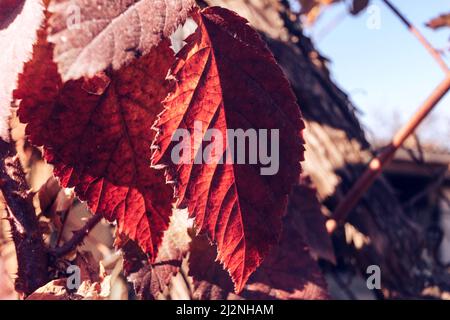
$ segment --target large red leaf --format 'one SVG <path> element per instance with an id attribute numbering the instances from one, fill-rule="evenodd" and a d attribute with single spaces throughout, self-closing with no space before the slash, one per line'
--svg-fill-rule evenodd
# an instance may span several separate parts
<path id="1" fill-rule="evenodd" d="M 30 0 L 26 1 L 20 0 L 2 0 L 0 3 L 0 137 L 6 140 L 8 139 L 8 125 L 7 121 L 10 114 L 10 106 L 12 98 L 12 92 L 16 88 L 18 75 L 22 70 L 23 64 L 31 58 L 32 46 L 36 39 L 38 30 L 43 19 L 43 8 L 40 0 Z"/>
<path id="2" fill-rule="evenodd" d="M 153 156 L 153 164 L 167 166 L 168 179 L 175 184 L 178 207 L 186 207 L 195 219 L 198 231 L 207 233 L 210 238 L 218 244 L 218 258 L 230 273 L 237 292 L 242 289 L 251 273 L 259 266 L 271 247 L 277 243 L 281 229 L 281 219 L 286 209 L 287 197 L 300 172 L 300 162 L 303 157 L 303 141 L 301 132 L 304 126 L 296 100 L 284 75 L 258 34 L 248 26 L 247 21 L 229 10 L 213 7 L 194 15 L 199 28 L 187 40 L 187 44 L 178 55 L 178 61 L 173 70 L 173 75 L 176 79 L 176 88 L 165 102 L 165 108 L 156 125 L 159 132 L 155 141 L 156 150 Z M 176 143 L 170 140 L 174 131 L 181 128 L 194 133 L 196 120 L 204 123 L 200 134 L 203 138 L 207 128 L 219 130 L 225 138 L 227 129 L 279 129 L 280 164 L 278 173 L 271 176 L 260 175 L 261 165 L 239 164 L 219 164 L 217 160 L 209 164 L 192 164 L 200 149 L 201 142 L 194 141 L 189 164 L 175 164 L 171 159 L 171 153 Z M 225 152 L 225 142 L 218 156 Z"/>
<path id="3" fill-rule="evenodd" d="M 91 76 L 111 66 L 115 69 L 119 69 L 123 65 L 132 61 L 136 55 L 145 55 L 163 39 L 169 37 L 177 27 L 185 21 L 189 11 L 195 1 L 191 0 L 123 0 L 119 1 L 101 0 L 52 0 L 49 9 L 53 13 L 50 22 L 51 37 L 50 41 L 55 43 L 55 61 L 57 61 L 59 70 L 64 80 L 75 79 L 85 76 Z"/>
<path id="4" fill-rule="evenodd" d="M 150 53 L 118 71 L 108 74 L 99 74 L 92 79 L 72 81 L 63 84 L 57 72 L 57 67 L 52 61 L 53 46 L 45 42 L 45 34 L 41 31 L 39 44 L 35 46 L 33 60 L 26 65 L 19 81 L 19 88 L 15 93 L 16 99 L 22 99 L 18 113 L 21 121 L 28 124 L 26 131 L 33 143 L 44 146 L 46 159 L 55 166 L 54 172 L 64 187 L 74 187 L 79 199 L 86 200 L 92 212 L 102 214 L 110 220 L 117 219 L 119 232 L 136 241 L 151 259 L 155 257 L 163 232 L 167 227 L 171 211 L 171 190 L 164 184 L 164 178 L 160 172 L 150 168 L 150 144 L 155 135 L 150 127 L 161 107 L 160 102 L 168 92 L 165 76 L 169 67 L 173 62 L 174 55 L 167 42 L 164 42 Z"/>

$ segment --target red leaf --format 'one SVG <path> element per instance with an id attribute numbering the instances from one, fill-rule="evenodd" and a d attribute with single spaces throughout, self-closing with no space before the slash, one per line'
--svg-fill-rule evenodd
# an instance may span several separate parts
<path id="1" fill-rule="evenodd" d="M 174 58 L 168 43 L 164 42 L 148 55 L 136 60 L 131 64 L 107 76 L 103 74 L 93 79 L 72 81 L 63 84 L 57 72 L 57 67 L 52 61 L 52 46 L 44 42 L 45 34 L 41 31 L 39 44 L 35 46 L 34 59 L 25 66 L 24 73 L 20 78 L 20 87 L 15 93 L 15 98 L 22 99 L 18 113 L 22 122 L 27 123 L 27 133 L 34 144 L 44 146 L 46 159 L 55 166 L 54 172 L 64 187 L 74 187 L 79 198 L 86 201 L 93 212 L 102 214 L 110 220 L 117 219 L 119 232 L 136 241 L 151 258 L 155 257 L 164 230 L 166 230 L 171 212 L 171 190 L 164 183 L 164 178 L 160 172 L 150 168 L 150 145 L 154 135 L 151 125 L 161 107 L 160 102 L 167 94 L 168 88 L 165 84 L 165 75 Z"/>
<path id="2" fill-rule="evenodd" d="M 321 205 L 317 198 L 316 190 L 312 185 L 312 183 L 309 177 L 302 177 L 301 184 L 294 187 L 290 196 L 289 207 L 289 212 L 292 217 L 292 228 L 295 228 L 310 249 L 312 255 L 316 258 L 321 258 L 335 264 L 336 260 L 331 240 L 326 228 L 326 219 L 321 210 Z"/>
<path id="3" fill-rule="evenodd" d="M 22 71 L 23 64 L 31 58 L 32 45 L 36 40 L 36 35 L 44 16 L 41 1 L 37 0 L 19 1 L 21 0 L 9 0 L 0 2 L 0 85 L 0 137 L 8 141 L 8 118 L 10 114 L 10 104 L 12 100 L 12 92 L 16 87 L 18 74 Z"/>
<path id="4" fill-rule="evenodd" d="M 55 43 L 55 60 L 58 64 L 58 68 L 64 80 L 77 79 L 83 76 L 91 76 L 111 66 L 116 70 L 135 59 L 136 56 L 145 55 L 163 39 L 168 37 L 174 32 L 176 28 L 186 20 L 189 11 L 195 0 L 131 0 L 121 1 L 99 0 L 52 0 L 49 9 L 53 13 L 49 23 L 51 32 L 50 41 Z"/>
<path id="5" fill-rule="evenodd" d="M 156 150 L 153 156 L 153 164 L 168 166 L 168 179 L 175 182 L 178 207 L 187 207 L 200 232 L 205 232 L 218 246 L 218 258 L 230 273 L 237 292 L 242 289 L 251 273 L 259 266 L 271 247 L 277 243 L 281 229 L 281 219 L 286 209 L 287 197 L 300 172 L 300 162 L 303 157 L 303 140 L 301 132 L 304 126 L 296 100 L 284 75 L 258 34 L 248 26 L 247 21 L 229 10 L 213 7 L 196 14 L 195 19 L 200 28 L 187 40 L 187 44 L 178 55 L 178 61 L 172 72 L 177 81 L 175 90 L 165 101 L 165 111 L 158 120 L 156 126 L 159 132 L 155 141 Z M 176 129 L 184 128 L 194 133 L 194 123 L 200 119 L 204 125 L 200 134 L 204 137 L 206 128 L 218 129 L 225 138 L 227 129 L 279 129 L 280 168 L 277 174 L 263 177 L 260 172 L 262 165 L 238 164 L 191 164 L 200 151 L 200 143 L 194 142 L 189 164 L 175 165 L 170 158 L 175 143 L 170 140 Z M 226 143 L 219 153 L 225 152 Z"/>

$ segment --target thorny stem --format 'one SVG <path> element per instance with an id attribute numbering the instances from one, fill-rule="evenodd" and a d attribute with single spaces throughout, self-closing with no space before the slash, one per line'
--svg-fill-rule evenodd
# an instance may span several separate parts
<path id="1" fill-rule="evenodd" d="M 18 267 L 17 279 L 15 285 L 17 291 L 29 295 L 47 282 L 47 277 L 48 261 L 44 244 L 40 231 L 38 219 L 32 201 L 32 197 L 29 191 L 29 187 L 26 181 L 24 172 L 14 146 L 14 142 L 8 143 L 0 139 L 0 188 L 6 203 L 9 215 L 8 219 L 10 223 L 12 236 L 15 245 L 17 257 Z"/>
<path id="2" fill-rule="evenodd" d="M 384 2 L 394 13 L 406 26 L 410 31 L 420 42 L 428 51 L 439 65 L 446 74 L 450 70 L 438 50 L 435 49 L 420 32 L 411 22 L 407 20 L 407 18 L 388 0 L 383 0 Z"/>
<path id="3" fill-rule="evenodd" d="M 413 116 L 396 134 L 389 145 L 377 156 L 371 160 L 366 170 L 363 174 L 352 187 L 345 197 L 340 203 L 332 215 L 333 219 L 328 222 L 327 226 L 329 233 L 334 232 L 339 224 L 345 220 L 349 213 L 356 205 L 361 198 L 381 173 L 383 169 L 393 158 L 396 152 L 410 135 L 414 132 L 423 120 L 432 110 L 450 89 L 450 72 L 448 72 L 446 77 L 422 105 L 419 109 Z"/>
<path id="4" fill-rule="evenodd" d="M 81 245 L 84 239 L 101 220 L 102 218 L 101 214 L 96 214 L 91 217 L 83 227 L 77 231 L 75 231 L 72 238 L 62 246 L 54 249 L 50 251 L 50 254 L 56 257 L 61 257 L 69 253 L 74 250 L 77 246 Z"/>

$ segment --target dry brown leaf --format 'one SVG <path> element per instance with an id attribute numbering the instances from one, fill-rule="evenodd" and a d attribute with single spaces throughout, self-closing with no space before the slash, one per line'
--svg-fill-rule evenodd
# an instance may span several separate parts
<path id="1" fill-rule="evenodd" d="M 101 282 L 93 282 L 89 280 L 83 281 L 76 292 L 72 293 L 66 288 L 67 279 L 65 278 L 54 280 L 48 283 L 31 294 L 26 300 L 104 300 L 108 299 L 110 292 L 110 276 L 106 276 Z"/>
<path id="2" fill-rule="evenodd" d="M 189 245 L 191 238 L 188 233 L 188 229 L 192 227 L 192 221 L 188 219 L 188 214 L 186 210 L 174 210 L 168 230 L 164 234 L 163 241 L 155 263 L 151 265 L 145 261 L 145 257 L 132 242 L 128 242 L 124 247 L 125 269 L 130 273 L 129 280 L 133 283 L 136 294 L 140 299 L 153 299 L 166 289 L 172 278 L 179 270 L 183 258 L 189 249 Z"/>

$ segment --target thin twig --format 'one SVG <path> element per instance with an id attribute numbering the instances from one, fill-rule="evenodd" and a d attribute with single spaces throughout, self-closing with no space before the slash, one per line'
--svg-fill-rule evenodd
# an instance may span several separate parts
<path id="1" fill-rule="evenodd" d="M 56 257 L 61 257 L 71 252 L 78 246 L 82 244 L 84 239 L 101 220 L 102 216 L 100 214 L 96 214 L 91 217 L 83 227 L 77 231 L 75 231 L 71 239 L 65 243 L 65 244 L 50 251 L 50 254 Z"/>
<path id="2" fill-rule="evenodd" d="M 434 48 L 420 32 L 392 3 L 388 0 L 383 0 L 384 2 L 394 13 L 406 26 L 411 32 L 415 36 L 431 55 L 445 73 L 449 72 L 449 68 L 439 52 Z"/>
<path id="3" fill-rule="evenodd" d="M 380 154 L 371 160 L 366 170 L 353 186 L 335 210 L 332 216 L 334 218 L 327 224 L 329 233 L 334 232 L 338 225 L 344 221 L 349 213 L 355 206 L 380 174 L 384 168 L 393 158 L 397 150 L 401 147 L 404 142 L 416 129 L 424 119 L 445 95 L 450 89 L 450 72 L 448 72 L 446 77 L 422 105 L 409 121 L 397 132 L 390 144 L 380 152 Z"/>

